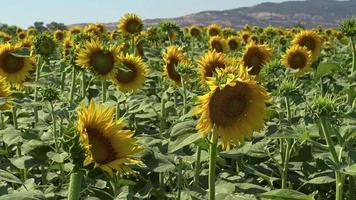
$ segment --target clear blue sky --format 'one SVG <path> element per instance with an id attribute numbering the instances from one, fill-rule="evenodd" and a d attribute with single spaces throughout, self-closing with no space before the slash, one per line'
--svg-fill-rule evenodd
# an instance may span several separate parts
<path id="1" fill-rule="evenodd" d="M 68 24 L 90 22 L 116 22 L 123 15 L 128 12 L 133 12 L 139 15 L 143 18 L 175 17 L 193 13 L 200 11 L 211 10 L 221 10 L 254 5 L 263 2 L 281 2 L 287 0 L 1 0 L 0 23 L 4 23 L 12 25 L 16 25 L 25 28 L 33 24 L 34 21 L 41 21 L 48 23 L 54 21 Z"/>

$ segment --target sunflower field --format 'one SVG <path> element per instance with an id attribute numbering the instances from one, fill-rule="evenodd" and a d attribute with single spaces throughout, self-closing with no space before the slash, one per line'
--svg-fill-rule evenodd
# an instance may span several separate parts
<path id="1" fill-rule="evenodd" d="M 240 30 L 213 24 L 206 27 L 199 26 L 181 27 L 171 22 L 162 22 L 158 25 L 146 27 L 137 14 L 127 14 L 119 20 L 115 30 L 110 30 L 100 23 L 87 25 L 83 27 L 73 26 L 66 30 L 42 31 L 32 28 L 13 31 L 3 29 L 0 34 L 0 200 L 38 200 L 42 199 L 97 200 L 142 199 L 215 200 L 356 200 L 356 89 L 356 19 L 347 19 L 341 22 L 337 28 L 318 27 L 311 29 L 296 26 L 291 28 L 246 26 Z"/>

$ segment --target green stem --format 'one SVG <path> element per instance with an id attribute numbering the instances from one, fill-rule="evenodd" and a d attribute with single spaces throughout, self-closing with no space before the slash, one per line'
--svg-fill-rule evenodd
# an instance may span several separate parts
<path id="1" fill-rule="evenodd" d="M 85 84 L 87 84 L 85 71 L 83 69 L 82 74 L 82 86 L 81 90 L 82 94 L 82 98 L 85 99 L 86 95 L 86 89 L 87 85 Z"/>
<path id="2" fill-rule="evenodd" d="M 183 92 L 182 97 L 183 95 L 183 115 L 185 115 L 187 111 L 187 102 L 186 104 L 187 100 L 186 93 L 186 88 L 185 83 L 182 76 L 181 77 L 181 81 Z"/>
<path id="3" fill-rule="evenodd" d="M 356 52 L 355 43 L 353 37 L 350 37 L 352 47 L 353 53 L 352 51 L 353 59 L 352 68 L 352 72 L 355 72 L 356 68 Z"/>
<path id="4" fill-rule="evenodd" d="M 209 187 L 209 200 L 215 200 L 215 178 L 216 168 L 215 170 L 216 165 L 216 161 L 217 145 L 218 135 L 212 131 L 211 138 L 210 151 L 209 170 L 209 179 L 208 183 Z"/>
<path id="5" fill-rule="evenodd" d="M 40 73 L 43 66 L 41 67 L 40 66 L 40 57 L 38 57 L 36 67 L 36 73 L 35 80 L 37 84 L 40 78 Z M 39 120 L 38 119 L 38 106 L 36 105 L 34 107 L 34 112 L 35 124 L 37 124 Z M 38 102 L 38 95 L 39 89 L 38 91 L 39 87 L 37 86 L 35 86 L 35 89 L 34 100 L 36 104 Z M 44 61 L 43 65 L 46 63 Z"/>
<path id="6" fill-rule="evenodd" d="M 75 85 L 76 87 L 75 83 L 76 85 L 76 78 L 77 70 L 75 66 L 73 66 L 72 73 L 72 75 L 71 86 L 69 99 L 70 105 L 73 105 L 74 97 Z"/>
<path id="7" fill-rule="evenodd" d="M 197 152 L 196 150 L 197 155 L 196 160 L 195 172 L 194 177 L 194 181 L 193 186 L 196 186 L 194 187 L 198 186 L 199 180 L 200 170 L 201 154 L 201 147 L 199 146 L 197 146 Z"/>
<path id="8" fill-rule="evenodd" d="M 73 173 L 72 173 L 70 177 L 70 181 L 68 191 L 68 200 L 79 200 L 80 196 L 82 180 L 82 176 L 83 176 L 82 172 L 78 171 Z"/>
<path id="9" fill-rule="evenodd" d="M 166 108 L 165 110 L 166 99 L 164 97 L 163 92 L 161 99 L 161 111 L 160 126 L 160 131 L 162 134 L 165 129 L 166 125 Z"/>
<path id="10" fill-rule="evenodd" d="M 178 191 L 177 200 L 180 200 L 181 198 L 182 182 L 182 169 L 183 165 L 182 158 L 179 158 L 179 162 L 178 177 Z"/>
<path id="11" fill-rule="evenodd" d="M 117 121 L 120 117 L 120 104 L 118 101 L 116 104 L 116 114 L 115 118 Z"/>
<path id="12" fill-rule="evenodd" d="M 47 178 L 46 177 L 47 175 L 44 164 L 41 164 L 41 176 L 42 182 L 41 180 L 42 184 L 42 185 L 46 185 L 47 183 Z"/>
<path id="13" fill-rule="evenodd" d="M 64 92 L 65 82 L 66 77 L 65 66 L 63 62 L 61 64 L 61 71 L 60 69 L 61 73 L 61 92 Z"/>
<path id="14" fill-rule="evenodd" d="M 0 112 L 0 121 L 1 125 L 0 123 L 0 129 L 4 129 L 5 128 L 4 117 L 2 112 Z"/>
<path id="15" fill-rule="evenodd" d="M 336 166 L 337 170 L 335 170 L 336 184 L 336 200 L 343 200 L 343 193 L 344 177 L 339 171 L 341 164 L 339 160 L 338 156 L 329 131 L 328 130 L 326 119 L 322 117 L 320 117 L 319 121 L 323 135 L 325 138 L 327 145 L 332 156 L 334 162 Z"/>
<path id="16" fill-rule="evenodd" d="M 350 200 L 354 200 L 356 199 L 355 188 L 356 190 L 355 185 L 355 177 L 353 176 L 349 176 L 349 187 L 350 195 L 349 193 L 350 199 Z"/>
<path id="17" fill-rule="evenodd" d="M 132 53 L 135 57 L 136 55 L 136 50 L 135 43 L 135 39 L 133 35 L 131 38 L 131 43 L 132 47 L 131 45 Z"/>
<path id="18" fill-rule="evenodd" d="M 15 129 L 18 129 L 17 115 L 16 111 L 17 111 L 15 104 L 12 108 L 12 113 L 13 121 L 13 125 Z"/>
<path id="19" fill-rule="evenodd" d="M 281 188 L 283 189 L 287 188 L 287 187 L 288 167 L 290 154 L 291 142 L 290 140 L 286 139 L 280 139 L 281 151 L 282 166 L 281 173 L 281 180 L 282 178 Z M 289 97 L 287 95 L 285 98 L 285 104 L 287 112 L 287 119 L 288 123 L 291 123 L 291 113 Z"/>
<path id="20" fill-rule="evenodd" d="M 105 102 L 106 102 L 107 98 L 107 86 L 108 88 L 106 81 L 107 80 L 102 80 L 102 101 Z"/>
<path id="21" fill-rule="evenodd" d="M 53 102 L 50 102 L 51 114 L 53 122 L 53 132 L 55 144 L 55 148 L 57 153 L 59 152 L 59 145 L 57 132 L 56 117 L 55 115 Z"/>

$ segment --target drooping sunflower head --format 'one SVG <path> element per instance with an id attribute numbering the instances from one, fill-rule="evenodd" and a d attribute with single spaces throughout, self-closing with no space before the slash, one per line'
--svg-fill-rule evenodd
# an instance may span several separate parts
<path id="1" fill-rule="evenodd" d="M 97 28 L 98 28 L 101 33 L 104 33 L 105 31 L 105 25 L 102 23 L 97 23 L 95 24 Z"/>
<path id="2" fill-rule="evenodd" d="M 240 145 L 247 138 L 252 138 L 253 131 L 262 130 L 267 111 L 266 102 L 270 102 L 271 98 L 267 91 L 254 80 L 254 77 L 249 75 L 246 68 L 241 66 L 233 73 L 228 72 L 225 70 L 217 70 L 216 75 L 208 80 L 208 84 L 211 91 L 206 94 L 198 97 L 199 104 L 195 110 L 194 114 L 200 115 L 196 128 L 200 131 L 199 132 L 206 136 L 211 132 L 218 135 L 221 138 L 224 149 L 230 149 L 231 144 Z"/>
<path id="3" fill-rule="evenodd" d="M 217 68 L 224 68 L 230 64 L 230 59 L 223 53 L 219 53 L 215 51 L 211 51 L 206 53 L 197 61 L 199 68 L 199 70 L 201 78 L 201 83 L 204 84 L 205 84 L 206 80 L 208 77 L 212 77 L 214 73 L 215 73 Z"/>
<path id="4" fill-rule="evenodd" d="M 210 37 L 215 36 L 217 36 L 221 34 L 221 26 L 218 24 L 212 24 L 208 26 L 207 31 L 207 32 Z"/>
<path id="5" fill-rule="evenodd" d="M 0 111 L 4 111 L 10 109 L 12 106 L 11 99 L 10 101 L 9 97 L 12 93 L 10 88 L 10 84 L 7 82 L 5 78 L 1 77 L 0 78 L 0 97 L 1 101 L 0 106 Z"/>
<path id="6" fill-rule="evenodd" d="M 117 45 L 106 46 L 102 41 L 98 40 L 92 40 L 86 42 L 82 48 L 80 48 L 77 57 L 76 63 L 86 69 L 93 73 L 102 79 L 107 79 L 111 77 L 114 73 L 115 69 L 115 65 L 117 65 L 118 60 L 117 56 L 119 55 L 119 49 Z"/>
<path id="7" fill-rule="evenodd" d="M 215 52 L 221 53 L 226 52 L 228 48 L 229 48 L 227 43 L 225 39 L 223 37 L 219 36 L 214 36 L 209 39 L 209 45 L 211 49 L 217 51 Z"/>
<path id="8" fill-rule="evenodd" d="M 113 121 L 114 109 L 115 108 L 105 107 L 101 105 L 95 104 L 94 100 L 91 100 L 88 106 L 81 104 L 77 112 L 78 116 L 78 122 L 77 127 L 80 141 L 86 152 L 86 158 L 83 165 L 94 163 L 95 167 L 98 167 L 110 174 L 115 170 L 121 173 L 132 172 L 132 169 L 126 165 L 128 164 L 141 164 L 138 160 L 133 157 L 134 154 L 142 150 L 142 146 L 138 145 L 136 141 L 133 137 L 133 131 L 122 128 L 124 128 L 123 120 Z"/>
<path id="9" fill-rule="evenodd" d="M 29 36 L 27 37 L 19 42 L 18 41 L 18 46 L 23 47 L 25 47 L 31 49 L 33 44 L 34 38 L 33 36 Z"/>
<path id="10" fill-rule="evenodd" d="M 314 62 L 319 56 L 321 51 L 321 40 L 319 36 L 316 32 L 308 30 L 307 30 L 299 33 L 295 36 L 292 42 L 293 45 L 297 45 L 308 48 L 308 50 L 312 52 L 312 57 Z"/>
<path id="11" fill-rule="evenodd" d="M 123 33 L 129 35 L 134 35 L 138 34 L 142 31 L 143 27 L 143 23 L 141 18 L 135 14 L 131 13 L 129 13 L 120 19 L 120 20 L 117 26 L 121 31 Z"/>
<path id="12" fill-rule="evenodd" d="M 240 35 L 245 44 L 248 44 L 251 34 L 252 33 L 248 32 L 244 31 L 245 32 L 241 32 Z"/>
<path id="13" fill-rule="evenodd" d="M 46 58 L 47 58 L 55 54 L 57 46 L 56 43 L 52 37 L 48 35 L 45 34 L 37 36 L 34 42 L 35 50 L 36 53 Z"/>
<path id="14" fill-rule="evenodd" d="M 294 69 L 299 69 L 299 72 L 296 74 L 298 75 L 302 75 L 307 71 L 309 70 L 312 62 L 312 57 L 311 52 L 306 48 L 308 47 L 302 47 L 297 45 L 290 48 L 289 48 L 283 56 L 282 58 L 283 60 L 283 64 L 287 67 Z"/>
<path id="15" fill-rule="evenodd" d="M 99 36 L 101 33 L 100 29 L 94 24 L 90 24 L 88 25 L 84 28 L 84 32 L 89 35 L 92 36 Z"/>
<path id="16" fill-rule="evenodd" d="M 24 30 L 23 29 L 18 27 L 16 30 L 16 34 L 18 34 L 22 32 L 24 32 Z"/>
<path id="17" fill-rule="evenodd" d="M 145 38 L 144 40 L 143 36 L 139 35 L 141 36 L 135 37 L 135 44 L 136 52 L 140 57 L 144 57 L 144 50 Z"/>
<path id="18" fill-rule="evenodd" d="M 194 25 L 190 27 L 189 30 L 189 34 L 191 37 L 196 38 L 200 37 L 201 33 L 201 31 L 199 27 L 195 25 Z"/>
<path id="19" fill-rule="evenodd" d="M 246 47 L 246 49 L 242 58 L 243 66 L 247 67 L 252 69 L 248 72 L 252 75 L 258 75 L 263 66 L 264 65 L 271 60 L 272 54 L 272 50 L 268 47 L 265 45 L 257 45 L 253 43 L 249 43 Z"/>
<path id="20" fill-rule="evenodd" d="M 61 30 L 56 30 L 54 33 L 54 37 L 57 41 L 61 41 L 60 42 L 64 40 L 65 36 L 65 32 Z"/>
<path id="21" fill-rule="evenodd" d="M 112 78 L 115 85 L 117 85 L 119 90 L 123 92 L 132 92 L 142 87 L 146 80 L 149 72 L 148 68 L 144 62 L 140 57 L 128 54 L 119 56 L 119 63 L 116 67 L 115 73 Z"/>
<path id="22" fill-rule="evenodd" d="M 35 36 L 37 34 L 37 30 L 33 28 L 31 28 L 27 30 L 27 35 L 30 36 Z"/>
<path id="23" fill-rule="evenodd" d="M 31 71 L 34 70 L 35 65 L 34 58 L 32 57 L 17 57 L 11 54 L 14 51 L 20 47 L 16 46 L 6 43 L 4 44 L 0 44 L 0 74 L 1 76 L 6 78 L 8 82 L 14 82 L 12 83 L 20 84 L 29 76 Z"/>
<path id="24" fill-rule="evenodd" d="M 177 72 L 177 67 L 179 63 L 186 60 L 187 59 L 186 56 L 185 56 L 182 48 L 174 46 L 169 46 L 163 56 L 164 64 L 164 74 L 170 79 L 174 81 L 175 81 L 176 84 L 180 85 L 181 83 L 181 77 L 178 71 Z"/>
<path id="25" fill-rule="evenodd" d="M 71 35 L 79 34 L 81 31 L 81 27 L 77 26 L 74 26 L 70 28 L 69 31 Z"/>
<path id="26" fill-rule="evenodd" d="M 228 45 L 230 50 L 233 51 L 237 50 L 239 49 L 241 45 L 240 38 L 237 36 L 231 36 L 227 39 L 227 43 Z"/>
<path id="27" fill-rule="evenodd" d="M 70 53 L 71 49 L 73 46 L 73 42 L 70 37 L 66 37 L 68 38 L 65 38 L 63 42 L 63 46 L 62 55 L 65 60 L 67 59 Z"/>

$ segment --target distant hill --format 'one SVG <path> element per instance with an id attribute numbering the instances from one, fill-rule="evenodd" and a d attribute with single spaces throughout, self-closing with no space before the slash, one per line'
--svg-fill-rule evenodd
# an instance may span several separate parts
<path id="1" fill-rule="evenodd" d="M 145 25 L 155 25 L 162 21 L 173 21 L 183 26 L 188 26 L 194 24 L 206 26 L 212 23 L 218 23 L 224 26 L 228 26 L 236 28 L 240 28 L 247 24 L 262 26 L 273 25 L 271 26 L 289 27 L 298 24 L 308 28 L 320 25 L 328 27 L 336 27 L 341 20 L 349 17 L 356 16 L 356 0 L 341 1 L 331 0 L 308 0 L 304 1 L 290 1 L 279 3 L 264 3 L 250 7 L 243 7 L 235 9 L 220 11 L 206 11 L 175 18 L 148 19 L 144 20 Z M 110 23 L 106 24 L 109 29 L 115 28 L 116 23 Z"/>

